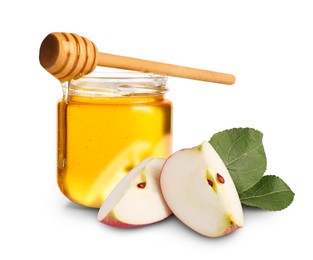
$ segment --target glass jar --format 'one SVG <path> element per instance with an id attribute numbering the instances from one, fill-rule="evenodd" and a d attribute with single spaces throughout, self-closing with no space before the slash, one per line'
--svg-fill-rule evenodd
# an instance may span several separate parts
<path id="1" fill-rule="evenodd" d="M 124 72 L 122 73 L 109 73 L 91 74 L 77 80 L 70 81 L 63 84 L 63 97 L 58 104 L 58 137 L 57 178 L 59 187 L 63 194 L 72 201 L 83 206 L 98 208 L 112 190 L 130 170 L 148 156 L 165 158 L 170 155 L 172 147 L 172 103 L 165 98 L 167 77 L 141 73 Z"/>

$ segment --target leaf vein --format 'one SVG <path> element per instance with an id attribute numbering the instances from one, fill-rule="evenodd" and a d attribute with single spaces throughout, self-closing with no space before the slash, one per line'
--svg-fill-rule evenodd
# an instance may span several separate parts
<path id="1" fill-rule="evenodd" d="M 243 157 L 244 156 L 245 156 L 250 153 L 256 150 L 264 144 L 260 143 L 259 145 L 249 151 L 246 152 L 242 154 L 236 158 L 235 158 L 231 161 L 229 162 L 228 160 L 230 151 L 229 150 L 227 161 L 228 161 L 226 165 L 227 166 L 237 161 Z"/>
<path id="2" fill-rule="evenodd" d="M 243 197 L 240 199 L 244 200 L 255 199 L 261 198 L 265 198 L 269 196 L 271 196 L 278 193 L 290 193 L 290 190 L 281 190 L 281 191 L 266 193 L 266 194 L 254 196 L 255 194 L 255 193 L 252 195 L 248 197 Z M 268 199 L 271 200 L 275 200 L 273 199 Z"/>

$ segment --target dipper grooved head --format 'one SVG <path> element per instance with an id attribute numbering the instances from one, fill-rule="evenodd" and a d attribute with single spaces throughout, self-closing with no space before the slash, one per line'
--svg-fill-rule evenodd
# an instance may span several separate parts
<path id="1" fill-rule="evenodd" d="M 43 41 L 40 47 L 39 59 L 42 66 L 52 75 L 62 82 L 79 78 L 93 71 L 97 65 L 98 55 L 98 50 L 94 43 L 85 38 L 73 33 L 64 33 L 56 32 L 48 35 Z"/>

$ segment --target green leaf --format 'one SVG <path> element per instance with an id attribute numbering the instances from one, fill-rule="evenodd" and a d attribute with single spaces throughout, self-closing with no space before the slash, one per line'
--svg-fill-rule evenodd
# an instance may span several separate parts
<path id="1" fill-rule="evenodd" d="M 281 210 L 289 206 L 292 202 L 294 198 L 294 194 L 287 184 L 283 180 L 276 176 L 271 175 L 267 175 L 262 177 L 260 181 L 255 185 L 241 194 L 240 193 L 240 197 L 241 203 L 250 206 L 258 207 L 267 210 L 274 211 Z"/>
<path id="2" fill-rule="evenodd" d="M 263 135 L 261 132 L 251 128 L 234 128 L 232 129 L 223 131 L 213 135 L 210 141 L 209 141 L 220 156 L 227 168 L 233 180 L 239 194 L 256 184 L 262 177 L 266 169 L 267 161 L 262 141 Z"/>

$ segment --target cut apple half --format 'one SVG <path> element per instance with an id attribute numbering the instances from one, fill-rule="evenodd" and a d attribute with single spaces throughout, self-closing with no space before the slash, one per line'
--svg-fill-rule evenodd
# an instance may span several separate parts
<path id="1" fill-rule="evenodd" d="M 244 222 L 243 213 L 238 193 L 226 167 L 214 148 L 207 142 L 203 142 L 201 145 L 190 149 L 181 150 L 171 155 L 166 161 L 162 169 L 160 177 L 160 182 L 162 193 L 167 204 L 175 216 L 192 229 L 197 232 L 205 236 L 212 237 L 216 237 L 224 235 L 242 227 Z"/>
<path id="2" fill-rule="evenodd" d="M 97 217 L 98 221 L 111 226 L 126 228 L 141 226 L 161 221 L 171 215 L 171 211 L 166 204 L 160 191 L 159 180 L 161 169 L 166 159 L 156 159 L 149 157 L 140 163 L 128 173 L 116 187 L 112 191 L 102 204 Z"/>

